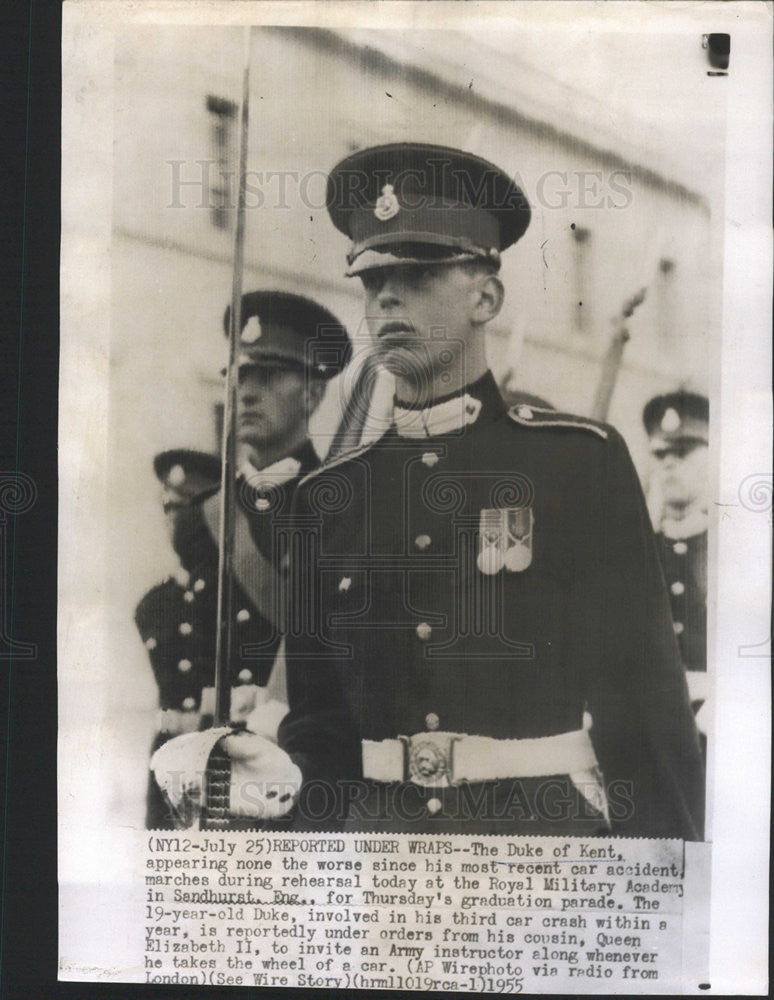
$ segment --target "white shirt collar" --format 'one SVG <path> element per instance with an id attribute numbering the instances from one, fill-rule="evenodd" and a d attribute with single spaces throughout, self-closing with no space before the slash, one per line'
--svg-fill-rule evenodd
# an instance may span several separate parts
<path id="1" fill-rule="evenodd" d="M 661 524 L 661 530 L 664 536 L 671 540 L 681 540 L 690 538 L 701 534 L 708 530 L 708 514 L 706 510 L 696 509 L 680 520 L 664 518 Z"/>
<path id="2" fill-rule="evenodd" d="M 482 409 L 481 401 L 466 393 L 435 405 L 422 409 L 409 409 L 396 404 L 393 417 L 397 433 L 403 438 L 420 439 L 446 434 L 469 425 L 476 421 Z"/>
<path id="3" fill-rule="evenodd" d="M 245 459 L 240 465 L 239 473 L 253 489 L 258 490 L 268 487 L 279 487 L 298 475 L 301 467 L 301 462 L 296 458 L 288 456 L 260 470 L 256 469 L 254 465 Z"/>

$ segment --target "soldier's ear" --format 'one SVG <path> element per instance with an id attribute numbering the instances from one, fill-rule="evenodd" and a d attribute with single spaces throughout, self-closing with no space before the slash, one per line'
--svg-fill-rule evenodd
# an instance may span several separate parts
<path id="1" fill-rule="evenodd" d="M 503 284 L 497 274 L 485 274 L 478 278 L 473 318 L 475 322 L 484 324 L 495 318 L 501 310 L 505 294 Z"/>
<path id="2" fill-rule="evenodd" d="M 327 383 L 325 380 L 318 378 L 309 378 L 308 383 L 307 397 L 308 399 L 308 415 L 311 416 L 320 404 L 325 394 Z"/>

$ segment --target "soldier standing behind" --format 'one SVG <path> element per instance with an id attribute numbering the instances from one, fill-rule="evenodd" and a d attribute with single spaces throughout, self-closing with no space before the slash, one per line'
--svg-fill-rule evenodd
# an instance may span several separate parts
<path id="1" fill-rule="evenodd" d="M 153 752 L 172 736 L 197 729 L 200 723 L 203 681 L 211 655 L 208 640 L 212 631 L 211 624 L 201 621 L 202 602 L 197 602 L 191 574 L 180 562 L 176 571 L 145 594 L 135 610 L 135 621 L 146 648 L 158 688 L 159 714 L 156 736 L 152 748 Z M 162 504 L 169 536 L 173 540 L 178 518 L 182 512 L 204 497 L 212 495 L 219 488 L 221 463 L 217 456 L 188 449 L 174 449 L 157 454 L 153 462 L 154 471 L 162 487 Z M 146 825 L 149 829 L 170 827 L 169 810 L 155 781 L 149 776 L 146 806 Z"/>
<path id="2" fill-rule="evenodd" d="M 328 380 L 346 364 L 350 349 L 346 331 L 332 314 L 307 298 L 282 292 L 252 292 L 243 297 L 236 434 L 238 469 L 234 604 L 236 617 L 233 644 L 228 660 L 232 687 L 231 719 L 274 741 L 278 724 L 287 710 L 283 659 L 280 647 L 281 590 L 278 572 L 282 556 L 280 527 L 287 522 L 294 491 L 300 478 L 320 463 L 308 434 L 308 420 L 322 399 Z M 149 653 L 160 694 L 161 717 L 154 751 L 172 737 L 211 727 L 214 708 L 213 676 L 216 640 L 220 460 L 200 453 L 175 451 L 158 456 L 153 465 L 165 488 L 164 504 L 175 550 L 181 561 L 180 572 L 146 594 L 136 610 L 136 623 Z M 152 781 L 147 820 L 150 828 L 170 825 L 169 808 Z M 228 311 L 223 324 L 228 331 Z"/>
<path id="3" fill-rule="evenodd" d="M 698 712 L 707 696 L 707 635 L 708 459 L 709 401 L 705 396 L 686 391 L 679 391 L 652 398 L 644 408 L 643 419 L 654 467 L 651 482 L 661 506 L 656 529 L 657 545 L 670 597 L 674 629 L 688 675 L 688 685 L 694 709 Z"/>

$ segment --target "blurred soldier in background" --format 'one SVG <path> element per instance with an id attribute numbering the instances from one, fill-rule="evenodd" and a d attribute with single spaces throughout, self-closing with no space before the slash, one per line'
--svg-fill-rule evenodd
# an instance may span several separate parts
<path id="1" fill-rule="evenodd" d="M 660 558 L 669 591 L 674 629 L 688 677 L 690 695 L 701 728 L 702 717 L 700 710 L 707 696 L 707 563 L 708 541 L 708 452 L 709 402 L 705 396 L 683 390 L 652 398 L 644 408 L 643 419 L 653 463 L 650 485 L 654 498 L 655 527 Z"/>
<path id="2" fill-rule="evenodd" d="M 236 623 L 228 662 L 232 687 L 231 719 L 274 741 L 278 723 L 287 710 L 280 628 L 281 592 L 278 572 L 282 556 L 279 527 L 288 516 L 297 481 L 320 463 L 308 434 L 308 420 L 323 397 L 328 380 L 346 364 L 350 349 L 346 331 L 328 311 L 304 297 L 280 292 L 252 292 L 243 297 L 236 432 L 238 472 L 234 602 Z M 174 548 L 181 562 L 179 573 L 148 593 L 137 607 L 136 622 L 151 659 L 160 694 L 161 719 L 154 750 L 172 737 L 211 727 L 214 708 L 214 670 L 217 622 L 218 534 L 220 511 L 220 460 L 197 452 L 171 451 L 158 456 L 153 465 L 164 486 L 164 504 Z M 149 794 L 148 827 L 157 828 L 171 824 L 169 809 L 154 782 Z M 324 328 L 326 351 L 318 357 L 314 349 L 317 332 Z M 227 332 L 230 318 L 227 311 L 224 323 Z"/>
<path id="3" fill-rule="evenodd" d="M 505 171 L 460 150 L 403 143 L 358 151 L 337 166 L 328 180 L 328 208 L 334 225 L 350 237 L 349 269 L 364 285 L 366 318 L 380 362 L 397 377 L 394 423 L 381 439 L 334 459 L 302 480 L 294 500 L 294 596 L 305 613 L 286 635 L 290 711 L 279 728 L 278 748 L 247 732 L 230 736 L 232 808 L 259 817 L 296 809 L 297 825 L 328 829 L 342 821 L 349 830 L 481 833 L 588 834 L 697 838 L 702 821 L 700 754 L 653 537 L 639 482 L 622 439 L 611 426 L 523 403 L 507 411 L 485 358 L 485 327 L 501 309 L 500 257 L 526 230 L 531 214 L 523 194 Z M 244 794 L 250 783 L 278 786 L 259 801 Z M 582 726 L 586 707 L 594 720 L 590 734 Z"/>
<path id="4" fill-rule="evenodd" d="M 214 639 L 213 621 L 201 621 L 202 602 L 196 602 L 190 572 L 180 563 L 175 573 L 153 588 L 139 602 L 135 614 L 135 621 L 148 653 L 159 693 L 159 720 L 152 750 L 156 749 L 172 736 L 199 728 L 204 683 L 211 668 Z M 170 539 L 174 539 L 175 528 L 181 512 L 203 498 L 211 495 L 219 488 L 221 464 L 218 456 L 186 449 L 175 449 L 161 453 L 154 458 L 153 467 L 162 488 L 162 503 Z M 150 776 L 146 806 L 146 825 L 149 829 L 170 827 L 171 823 L 168 808 L 154 780 Z"/>
<path id="5" fill-rule="evenodd" d="M 216 455 L 189 449 L 171 449 L 157 455 L 153 461 L 154 472 L 162 487 L 162 507 L 166 520 L 167 528 L 172 540 L 179 513 L 202 495 L 211 493 L 219 487 L 221 466 L 220 459 Z"/>

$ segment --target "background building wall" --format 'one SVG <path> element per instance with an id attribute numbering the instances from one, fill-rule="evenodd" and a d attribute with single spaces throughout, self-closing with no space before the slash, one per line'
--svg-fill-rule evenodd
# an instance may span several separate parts
<path id="1" fill-rule="evenodd" d="M 623 140 L 624 155 L 605 144 L 598 131 L 554 107 L 554 123 L 523 113 L 521 103 L 506 70 L 519 62 L 479 48 L 477 63 L 491 74 L 494 60 L 501 80 L 497 102 L 455 65 L 456 35 L 426 40 L 419 46 L 426 68 L 417 69 L 418 56 L 398 61 L 392 51 L 407 49 L 402 33 L 360 33 L 348 38 L 308 29 L 269 29 L 258 32 L 253 48 L 250 210 L 247 217 L 247 283 L 304 289 L 338 312 L 353 330 L 361 323 L 357 282 L 342 280 L 346 239 L 332 228 L 323 207 L 325 173 L 343 154 L 372 143 L 415 138 L 477 150 L 521 180 L 534 211 L 533 222 L 524 239 L 504 256 L 507 306 L 492 331 L 492 360 L 498 375 L 512 368 L 517 384 L 575 412 L 589 413 L 602 357 L 623 303 L 644 286 L 648 297 L 629 323 L 631 338 L 609 416 L 636 447 L 640 402 L 654 390 L 685 381 L 703 388 L 707 381 L 709 208 L 700 194 L 632 159 Z M 117 52 L 115 263 L 116 285 L 111 347 L 117 365 L 147 337 L 142 356 L 154 358 L 161 373 L 181 382 L 218 370 L 222 348 L 219 325 L 229 289 L 231 234 L 213 225 L 210 207 L 217 171 L 207 97 L 238 100 L 242 55 L 240 31 L 154 28 L 127 34 Z M 533 76 L 512 72 L 524 91 Z M 172 427 L 199 423 L 194 415 Z M 123 292 L 135 301 L 127 311 Z"/>

